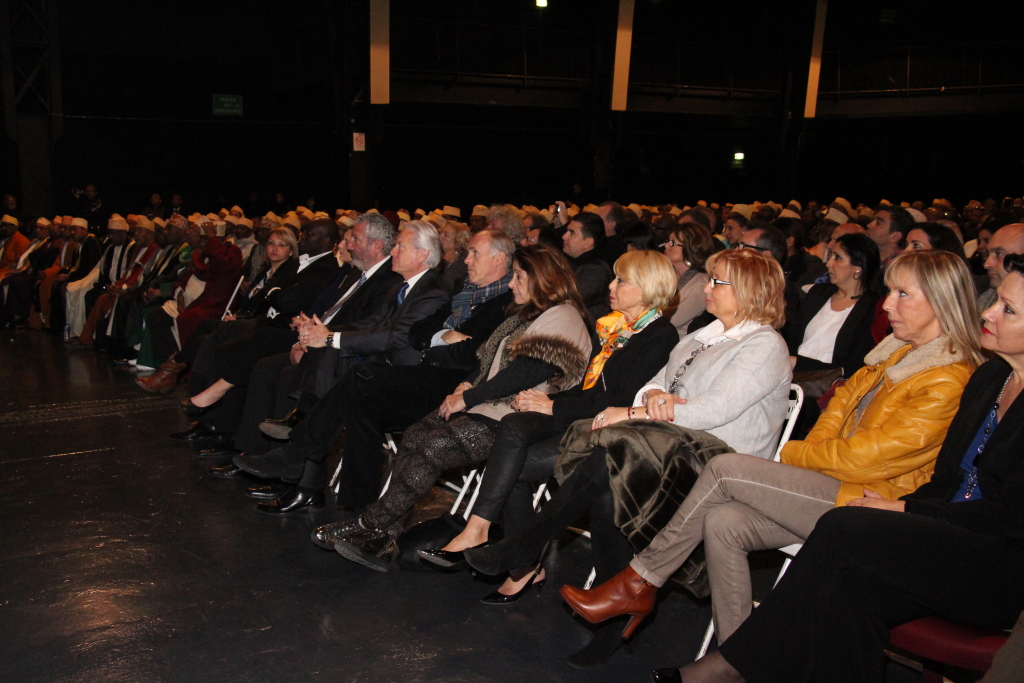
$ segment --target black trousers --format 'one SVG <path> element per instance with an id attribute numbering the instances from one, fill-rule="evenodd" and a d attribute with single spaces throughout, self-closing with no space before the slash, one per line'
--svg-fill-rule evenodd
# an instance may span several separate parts
<path id="1" fill-rule="evenodd" d="M 466 371 L 441 368 L 432 365 L 394 366 L 384 362 L 362 362 L 350 369 L 318 403 L 291 434 L 291 442 L 306 459 L 306 470 L 300 485 L 309 488 L 323 488 L 325 476 L 323 462 L 331 446 L 344 429 L 346 434 L 337 504 L 361 509 L 378 498 L 382 444 L 385 432 L 404 430 L 438 408 L 443 401 L 466 376 Z"/>
<path id="2" fill-rule="evenodd" d="M 37 273 L 29 272 L 16 274 L 4 279 L 2 284 L 8 287 L 6 302 L 0 306 L 0 325 L 8 323 L 15 319 L 28 319 L 33 294 L 36 289 L 36 283 L 41 279 Z"/>
<path id="3" fill-rule="evenodd" d="M 146 325 L 151 335 L 154 355 L 159 358 L 168 358 L 178 350 L 178 344 L 173 334 L 174 324 L 174 319 L 160 307 L 149 310 L 146 319 Z"/>
<path id="4" fill-rule="evenodd" d="M 68 281 L 54 283 L 50 297 L 50 329 L 61 335 L 66 322 L 65 295 Z"/>
<path id="5" fill-rule="evenodd" d="M 982 535 L 919 515 L 845 506 L 826 512 L 779 584 L 719 650 L 728 662 L 752 683 L 818 681 L 834 683 L 883 680 L 883 653 L 891 627 L 932 614 L 965 624 L 996 629 L 1010 628 L 1024 607 L 1024 550 L 998 537 Z"/>
<path id="6" fill-rule="evenodd" d="M 522 477 L 530 454 L 537 458 L 558 456 L 558 445 L 540 452 L 530 447 L 563 434 L 556 426 L 554 417 L 536 412 L 523 412 L 506 415 L 499 424 L 494 444 L 487 460 L 487 465 L 477 502 L 474 508 L 474 514 L 490 522 L 497 521 L 499 514 L 503 513 L 505 534 L 514 533 L 528 525 L 533 516 L 531 481 L 548 479 L 553 473 L 553 460 L 550 469 L 535 479 Z"/>
<path id="7" fill-rule="evenodd" d="M 257 362 L 268 357 L 288 352 L 298 339 L 296 331 L 286 328 L 263 326 L 228 340 L 218 346 L 215 353 L 216 375 L 235 386 L 244 386 L 248 381 L 250 374 Z"/>
<path id="8" fill-rule="evenodd" d="M 275 446 L 275 442 L 260 431 L 259 426 L 262 421 L 269 418 L 283 418 L 295 404 L 289 396 L 296 366 L 292 366 L 288 352 L 263 358 L 254 365 L 244 389 L 236 387 L 228 393 L 244 394 L 244 405 L 236 423 L 232 423 L 226 416 L 221 418 L 217 431 L 233 432 L 235 447 L 247 453 L 254 454 L 265 453 Z"/>

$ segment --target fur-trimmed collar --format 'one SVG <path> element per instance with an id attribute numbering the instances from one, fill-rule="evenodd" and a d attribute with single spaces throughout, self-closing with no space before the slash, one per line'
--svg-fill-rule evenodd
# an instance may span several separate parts
<path id="1" fill-rule="evenodd" d="M 510 344 L 510 360 L 520 356 L 525 356 L 541 360 L 557 366 L 560 370 L 548 381 L 560 391 L 571 387 L 580 382 L 589 362 L 587 355 L 565 338 L 552 335 L 527 335 Z"/>
<path id="2" fill-rule="evenodd" d="M 948 337 L 944 334 L 931 341 L 915 349 L 911 349 L 893 364 L 886 368 L 885 373 L 893 383 L 898 383 L 922 371 L 965 361 L 967 357 L 959 350 L 952 346 Z M 891 333 L 865 356 L 865 364 L 872 365 L 883 363 L 905 347 L 910 347 L 909 343 L 896 339 Z"/>

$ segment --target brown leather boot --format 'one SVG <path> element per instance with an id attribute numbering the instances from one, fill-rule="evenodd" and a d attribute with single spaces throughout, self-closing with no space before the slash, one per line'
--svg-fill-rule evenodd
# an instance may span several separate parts
<path id="1" fill-rule="evenodd" d="M 184 363 L 177 363 L 169 360 L 161 364 L 157 371 L 146 377 L 139 377 L 135 379 L 135 383 L 143 389 L 150 392 L 165 394 L 173 390 L 176 385 L 178 376 L 188 365 Z"/>
<path id="2" fill-rule="evenodd" d="M 588 591 L 567 585 L 561 588 L 560 593 L 563 598 L 578 614 L 591 623 L 599 623 L 615 616 L 630 615 L 630 619 L 623 631 L 622 638 L 629 638 L 643 620 L 651 611 L 654 605 L 657 589 L 654 585 L 641 578 L 632 568 L 627 568 L 601 585 Z"/>

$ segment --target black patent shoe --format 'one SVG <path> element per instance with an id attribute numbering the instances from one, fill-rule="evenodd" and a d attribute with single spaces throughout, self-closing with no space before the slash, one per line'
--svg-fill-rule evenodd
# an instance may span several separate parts
<path id="1" fill-rule="evenodd" d="M 503 594 L 498 591 L 492 592 L 480 600 L 481 603 L 489 605 L 501 605 L 510 604 L 516 602 L 532 587 L 536 587 L 539 593 L 542 589 L 546 579 L 536 582 L 536 578 L 542 569 L 542 565 L 538 565 L 532 573 L 530 580 L 515 594 L 507 595 Z"/>
<path id="2" fill-rule="evenodd" d="M 307 492 L 296 488 L 278 499 L 258 504 L 257 510 L 264 513 L 277 515 L 290 513 L 309 508 L 318 509 L 324 507 L 325 496 L 323 491 Z"/>
<path id="3" fill-rule="evenodd" d="M 284 419 L 265 419 L 259 426 L 262 433 L 272 438 L 280 440 L 289 440 L 291 431 L 294 429 L 304 416 L 305 414 L 294 408 Z"/>
<path id="4" fill-rule="evenodd" d="M 426 549 L 417 551 L 420 558 L 434 567 L 455 571 L 466 569 L 468 565 L 464 558 L 463 551 L 447 551 L 439 549 Z"/>
<path id="5" fill-rule="evenodd" d="M 281 447 L 262 454 L 251 454 L 241 453 L 233 457 L 235 464 L 251 474 L 264 479 L 290 479 L 296 482 L 301 478 L 305 464 L 304 460 L 296 463 Z"/>
<path id="6" fill-rule="evenodd" d="M 179 406 L 183 412 L 191 416 L 198 416 L 203 414 L 209 410 L 209 407 L 204 407 L 196 406 L 189 398 L 180 403 Z"/>
<path id="7" fill-rule="evenodd" d="M 650 675 L 653 683 L 682 683 L 682 680 L 679 668 L 673 668 L 669 669 L 661 669 L 652 671 Z"/>
<path id="8" fill-rule="evenodd" d="M 273 500 L 280 498 L 289 492 L 294 487 L 287 485 L 271 484 L 267 485 L 254 487 L 247 489 L 246 495 L 251 498 L 262 501 Z"/>
<path id="9" fill-rule="evenodd" d="M 209 474 L 218 478 L 232 479 L 240 477 L 244 474 L 244 471 L 236 466 L 233 462 L 229 462 L 225 465 L 212 467 L 208 469 Z"/>

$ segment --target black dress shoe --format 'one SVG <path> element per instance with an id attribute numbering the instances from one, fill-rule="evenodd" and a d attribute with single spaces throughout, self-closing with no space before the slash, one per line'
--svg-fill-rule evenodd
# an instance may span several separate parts
<path id="1" fill-rule="evenodd" d="M 214 432 L 211 431 L 204 435 L 198 436 L 188 443 L 193 449 L 202 450 L 220 448 L 234 448 L 234 434 Z"/>
<path id="2" fill-rule="evenodd" d="M 385 572 L 389 571 L 392 565 L 392 560 L 398 551 L 397 539 L 391 537 L 387 532 L 375 529 L 365 529 L 360 522 L 358 530 L 349 534 L 341 536 L 335 541 L 334 549 L 340 556 L 376 571 Z"/>
<path id="3" fill-rule="evenodd" d="M 462 551 L 448 551 L 437 549 L 426 549 L 417 551 L 419 557 L 434 566 L 450 570 L 456 571 L 464 569 L 468 567 Z"/>
<path id="4" fill-rule="evenodd" d="M 322 490 L 310 493 L 296 488 L 294 490 L 275 500 L 257 504 L 257 510 L 269 514 L 285 514 L 308 508 L 323 508 L 326 496 Z"/>
<path id="5" fill-rule="evenodd" d="M 244 474 L 243 470 L 239 468 L 231 462 L 224 465 L 209 468 L 208 472 L 215 477 L 228 479 L 232 479 L 240 477 Z"/>
<path id="6" fill-rule="evenodd" d="M 654 683 L 682 683 L 682 680 L 679 668 L 674 668 L 670 669 L 662 669 L 651 671 L 651 678 Z"/>
<path id="7" fill-rule="evenodd" d="M 187 442 L 191 442 L 201 437 L 208 436 L 216 433 L 200 422 L 196 422 L 187 431 L 172 433 L 170 436 L 171 440 Z"/>
<path id="8" fill-rule="evenodd" d="M 235 456 L 241 454 L 241 451 L 233 448 L 221 446 L 217 446 L 210 448 L 204 448 L 198 451 L 197 456 L 199 459 L 210 460 L 230 460 Z"/>
<path id="9" fill-rule="evenodd" d="M 536 581 L 536 577 L 542 569 L 542 565 L 538 565 L 531 574 L 530 580 L 516 593 L 509 595 L 503 594 L 498 591 L 495 591 L 480 599 L 480 603 L 491 605 L 501 605 L 513 603 L 519 600 L 530 588 L 536 587 L 539 593 L 547 579 Z"/>
<path id="10" fill-rule="evenodd" d="M 266 435 L 272 438 L 282 440 L 288 440 L 291 432 L 304 416 L 304 413 L 294 408 L 284 419 L 265 419 L 259 426 L 260 430 Z"/>
<path id="11" fill-rule="evenodd" d="M 316 528 L 311 534 L 311 539 L 315 545 L 326 550 L 334 550 L 335 544 L 339 537 L 346 537 L 362 529 L 357 518 L 347 520 L 323 525 Z"/>
<path id="12" fill-rule="evenodd" d="M 203 414 L 208 411 L 211 407 L 204 407 L 196 406 L 189 398 L 180 403 L 179 406 L 183 412 L 191 416 L 198 416 Z"/>
<path id="13" fill-rule="evenodd" d="M 251 498 L 263 501 L 268 500 L 275 500 L 290 492 L 293 487 L 288 485 L 271 484 L 262 486 L 254 487 L 247 489 L 246 495 Z"/>
<path id="14" fill-rule="evenodd" d="M 294 458 L 289 457 L 282 448 L 278 448 L 263 454 L 253 455 L 242 453 L 233 457 L 233 462 L 248 473 L 264 479 L 289 479 L 298 480 L 302 475 L 304 468 L 304 461 L 296 463 Z"/>

